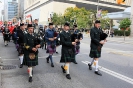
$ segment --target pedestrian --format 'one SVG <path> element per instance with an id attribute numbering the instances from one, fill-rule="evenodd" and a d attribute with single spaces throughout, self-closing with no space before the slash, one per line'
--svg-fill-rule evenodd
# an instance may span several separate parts
<path id="1" fill-rule="evenodd" d="M 32 24 L 28 24 L 27 30 L 28 28 L 28 32 L 29 33 L 25 34 L 24 39 L 24 49 L 25 47 L 24 52 L 24 58 L 23 65 L 24 65 L 28 66 L 29 80 L 29 82 L 32 82 L 33 71 L 33 67 L 38 65 L 38 48 L 40 48 L 42 46 L 43 42 L 42 40 L 38 41 L 35 40 L 38 40 L 38 35 L 37 37 L 36 33 L 33 32 L 33 28 Z"/>
<path id="2" fill-rule="evenodd" d="M 59 34 L 60 36 L 60 32 L 57 26 L 56 28 L 55 28 L 58 35 L 58 38 L 56 40 L 56 54 L 58 54 L 57 49 L 57 47 L 61 46 L 60 45 L 60 39 Z"/>
<path id="3" fill-rule="evenodd" d="M 20 61 L 20 68 L 24 67 L 23 66 L 23 62 L 24 54 L 24 32 L 25 28 L 24 23 L 21 23 L 20 25 L 20 29 L 17 30 L 17 35 L 18 39 L 17 42 L 19 46 L 18 48 L 18 52 Z"/>
<path id="4" fill-rule="evenodd" d="M 5 46 L 7 46 L 10 39 L 10 29 L 9 31 L 8 26 L 5 26 L 4 31 L 3 29 L 3 34 L 4 42 Z"/>
<path id="5" fill-rule="evenodd" d="M 49 56 L 46 58 L 47 62 L 48 64 L 49 62 L 49 58 L 51 62 L 51 67 L 54 67 L 52 55 L 56 52 L 56 41 L 57 37 L 58 37 L 56 32 L 54 28 L 53 27 L 53 23 L 49 23 L 49 27 L 47 31 L 45 33 L 45 39 L 47 43 L 47 53 L 49 53 Z"/>
<path id="6" fill-rule="evenodd" d="M 75 47 L 74 47 L 76 44 L 76 42 L 72 42 L 71 39 L 71 34 L 69 30 L 70 30 L 70 24 L 69 23 L 65 23 L 64 25 L 64 29 L 60 34 L 60 38 L 62 46 L 61 53 L 61 58 L 60 63 L 65 63 L 63 67 L 63 65 L 61 66 L 63 73 L 66 73 L 66 77 L 67 79 L 71 79 L 70 73 L 69 72 L 70 64 L 71 62 L 75 62 Z"/>
<path id="7" fill-rule="evenodd" d="M 47 49 L 46 50 L 47 46 L 45 38 L 45 33 L 47 30 L 48 29 L 46 25 L 44 27 L 44 46 L 46 51 Z"/>
<path id="8" fill-rule="evenodd" d="M 90 49 L 91 47 L 89 56 L 94 59 L 92 61 L 92 62 L 88 64 L 90 70 L 92 70 L 92 65 L 94 62 L 95 70 L 95 74 L 102 76 L 102 75 L 99 70 L 98 67 L 99 66 L 98 63 L 99 59 L 101 56 L 101 50 L 104 43 L 105 45 L 106 40 L 101 40 L 100 37 L 103 32 L 101 28 L 100 29 L 101 24 L 100 26 L 100 21 L 98 20 L 96 20 L 94 26 L 95 24 L 94 28 L 92 28 L 90 32 L 91 42 Z"/>

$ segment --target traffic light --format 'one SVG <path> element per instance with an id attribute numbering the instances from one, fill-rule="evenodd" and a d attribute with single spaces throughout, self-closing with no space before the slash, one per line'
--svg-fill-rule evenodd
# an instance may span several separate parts
<path id="1" fill-rule="evenodd" d="M 117 4 L 124 4 L 126 0 L 117 0 Z"/>

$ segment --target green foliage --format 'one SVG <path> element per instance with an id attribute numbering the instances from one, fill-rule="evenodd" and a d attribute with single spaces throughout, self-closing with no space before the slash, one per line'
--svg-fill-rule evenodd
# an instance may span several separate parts
<path id="1" fill-rule="evenodd" d="M 65 19 L 63 15 L 62 14 L 58 14 L 54 13 L 52 18 L 52 22 L 56 25 L 63 25 L 65 23 Z"/>
<path id="2" fill-rule="evenodd" d="M 96 20 L 96 15 L 97 11 L 95 10 L 87 10 L 84 8 L 73 7 L 75 8 L 71 7 L 70 7 L 66 9 L 63 15 L 54 13 L 52 21 L 53 21 L 55 25 L 62 25 L 63 23 L 68 21 L 68 23 L 69 21 L 72 28 L 73 26 L 73 24 L 77 24 L 79 29 L 84 28 L 90 29 L 94 24 L 93 22 Z M 109 11 L 102 11 L 102 17 L 98 19 L 101 20 L 101 24 L 102 28 L 106 28 L 109 27 L 110 20 L 108 18 L 104 18 L 104 16 L 106 16 L 108 12 Z"/>
<path id="3" fill-rule="evenodd" d="M 120 28 L 126 30 L 129 26 L 130 28 L 131 23 L 130 19 L 127 18 L 120 21 L 120 27 L 119 25 Z"/>
<path id="4" fill-rule="evenodd" d="M 117 36 L 124 36 L 124 30 L 114 30 L 114 35 Z M 130 30 L 126 31 L 125 32 L 125 36 L 130 36 Z"/>

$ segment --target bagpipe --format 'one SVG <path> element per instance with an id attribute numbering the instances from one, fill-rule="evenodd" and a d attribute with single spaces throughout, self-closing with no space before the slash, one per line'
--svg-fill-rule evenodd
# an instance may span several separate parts
<path id="1" fill-rule="evenodd" d="M 109 36 L 105 33 L 101 33 L 100 36 L 100 40 L 104 40 Z"/>
<path id="2" fill-rule="evenodd" d="M 71 41 L 74 42 L 75 42 L 76 39 L 80 40 L 82 38 L 83 34 L 80 32 L 77 33 L 71 32 Z"/>
<path id="3" fill-rule="evenodd" d="M 55 31 L 54 30 L 53 37 L 53 38 L 58 36 L 58 33 Z M 55 47 L 55 46 L 54 42 L 51 42 L 51 48 L 54 49 Z"/>
<path id="4" fill-rule="evenodd" d="M 79 47 L 80 41 L 79 41 L 82 37 L 83 36 L 81 32 L 75 33 L 71 31 L 71 41 L 74 42 L 75 42 L 76 38 L 78 41 L 76 43 L 76 47 L 75 45 L 76 50 L 79 50 L 80 46 Z"/>

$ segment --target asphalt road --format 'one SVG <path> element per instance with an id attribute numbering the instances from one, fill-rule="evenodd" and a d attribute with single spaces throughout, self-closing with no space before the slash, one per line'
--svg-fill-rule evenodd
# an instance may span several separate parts
<path id="1" fill-rule="evenodd" d="M 59 67 L 63 64 L 59 64 L 61 51 L 61 46 L 56 49 L 60 53 L 58 54 L 54 54 L 54 58 L 53 56 L 55 67 L 51 68 L 50 64 L 47 64 L 45 59 L 47 56 L 46 51 L 42 49 L 39 50 L 39 65 L 34 68 L 33 82 L 31 83 L 28 82 L 28 78 L 27 67 L 25 66 L 21 69 L 17 67 L 16 69 L 10 70 L 0 70 L 0 88 L 133 88 L 133 61 L 133 46 L 130 44 L 121 44 L 114 42 L 107 42 L 103 47 L 102 52 L 102 56 L 99 61 L 100 69 L 103 76 L 99 76 L 95 74 L 94 73 L 94 68 L 91 72 L 88 68 L 87 64 L 92 60 L 89 56 L 90 46 L 90 40 L 87 36 L 82 40 L 80 54 L 76 56 L 76 59 L 78 63 L 77 65 L 71 63 L 70 68 L 70 72 L 72 79 L 70 80 L 66 79 L 65 74 L 62 73 L 62 69 Z M 11 42 L 10 41 L 9 46 L 5 47 L 4 46 L 3 39 L 1 35 L 0 38 L 0 58 L 3 63 L 0 63 L 0 64 L 7 65 L 14 65 L 19 66 L 19 60 L 17 54 L 17 52 L 13 43 Z"/>

